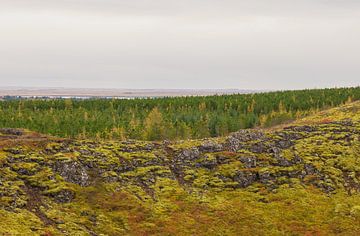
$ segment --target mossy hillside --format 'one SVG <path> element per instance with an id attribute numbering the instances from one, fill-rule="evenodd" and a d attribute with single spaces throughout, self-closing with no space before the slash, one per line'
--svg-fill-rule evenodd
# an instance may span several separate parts
<path id="1" fill-rule="evenodd" d="M 7 143 L 0 149 L 0 213 L 1 221 L 0 234 L 53 235 L 290 235 L 357 235 L 360 231 L 360 190 L 359 103 L 354 103 L 293 123 L 286 127 L 274 129 L 240 131 L 223 138 L 169 142 L 69 140 L 43 139 L 19 136 L 0 138 L 0 143 Z"/>

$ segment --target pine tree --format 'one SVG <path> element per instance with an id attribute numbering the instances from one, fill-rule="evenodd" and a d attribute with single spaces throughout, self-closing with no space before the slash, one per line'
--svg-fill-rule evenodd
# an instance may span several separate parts
<path id="1" fill-rule="evenodd" d="M 209 137 L 210 135 L 208 119 L 206 116 L 203 116 L 202 118 L 195 123 L 193 131 L 193 138 L 200 138 Z"/>
<path id="2" fill-rule="evenodd" d="M 151 111 L 146 118 L 144 122 L 144 128 L 143 137 L 147 140 L 158 140 L 162 139 L 165 135 L 164 136 L 165 130 L 163 124 L 164 123 L 163 118 L 161 113 L 157 107 L 156 107 L 151 110 Z"/>
<path id="3" fill-rule="evenodd" d="M 73 104 L 71 99 L 66 99 L 64 100 L 65 108 L 65 109 L 70 110 L 73 108 Z"/>

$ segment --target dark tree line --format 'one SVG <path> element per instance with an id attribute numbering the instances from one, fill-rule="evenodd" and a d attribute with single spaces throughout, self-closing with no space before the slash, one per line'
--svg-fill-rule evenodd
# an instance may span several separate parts
<path id="1" fill-rule="evenodd" d="M 0 127 L 25 128 L 36 131 L 64 137 L 79 137 L 83 138 L 92 137 L 100 138 L 139 139 L 151 140 L 201 138 L 225 135 L 243 128 L 251 128 L 257 126 L 269 126 L 279 124 L 317 111 L 321 109 L 337 106 L 344 103 L 360 99 L 360 87 L 348 88 L 319 89 L 231 95 L 195 97 L 156 98 L 149 99 L 93 99 L 84 100 L 68 99 L 20 99 L 0 101 Z"/>

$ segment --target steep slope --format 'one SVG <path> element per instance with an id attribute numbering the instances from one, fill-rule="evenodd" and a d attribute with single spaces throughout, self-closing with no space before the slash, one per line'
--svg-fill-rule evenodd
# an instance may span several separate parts
<path id="1" fill-rule="evenodd" d="M 56 139 L 21 130 L 0 129 L 0 234 L 13 235 L 208 235 L 360 235 L 360 102 L 322 112 L 286 126 L 265 130 L 242 130 L 227 137 L 211 139 L 183 141 L 179 142 L 101 141 Z"/>

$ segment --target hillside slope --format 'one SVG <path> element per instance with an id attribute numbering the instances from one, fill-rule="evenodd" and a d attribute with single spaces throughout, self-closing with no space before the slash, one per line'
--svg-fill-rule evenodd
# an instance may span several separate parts
<path id="1" fill-rule="evenodd" d="M 73 140 L 52 138 L 22 130 L 0 129 L 0 234 L 11 235 L 298 235 L 360 235 L 360 101 L 311 116 L 284 127 L 264 130 L 242 130 L 227 137 L 176 142 L 109 141 Z"/>

